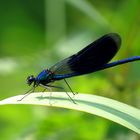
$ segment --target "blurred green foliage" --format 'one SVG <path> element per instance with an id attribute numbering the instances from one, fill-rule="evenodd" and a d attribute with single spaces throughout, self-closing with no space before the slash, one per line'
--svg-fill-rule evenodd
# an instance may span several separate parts
<path id="1" fill-rule="evenodd" d="M 140 4 L 140 0 L 110 0 L 104 1 L 100 0 L 96 1 L 92 0 L 45 0 L 41 1 L 35 0 L 6 0 L 8 1 L 1 0 L 0 3 L 0 91 L 1 99 L 11 96 L 23 93 L 29 88 L 26 84 L 26 77 L 31 74 L 37 75 L 41 70 L 49 67 L 58 61 L 78 51 L 94 40 L 103 35 L 110 32 L 116 32 L 120 34 L 122 38 L 122 47 L 119 52 L 115 57 L 114 60 L 120 59 L 136 55 L 140 55 L 140 18 L 139 14 Z M 75 140 L 139 140 L 140 138 L 137 134 L 125 128 L 114 123 L 99 117 L 71 110 L 51 108 L 32 106 L 14 105 L 0 106 L 0 135 L 2 140 L 56 140 L 60 139 Z M 140 109 L 140 77 L 139 73 L 140 67 L 139 68 L 140 62 L 134 62 L 92 74 L 73 78 L 68 80 L 73 90 L 77 92 L 95 94 L 115 99 L 136 107 Z M 56 84 L 67 88 L 63 81 L 58 81 Z"/>

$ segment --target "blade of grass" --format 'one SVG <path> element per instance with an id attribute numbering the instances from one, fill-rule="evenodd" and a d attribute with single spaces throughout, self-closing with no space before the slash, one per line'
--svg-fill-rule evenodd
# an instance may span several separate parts
<path id="1" fill-rule="evenodd" d="M 110 24 L 108 22 L 103 16 L 94 6 L 92 6 L 94 5 L 89 2 L 84 0 L 67 0 L 68 3 L 75 7 L 79 10 L 81 11 L 86 15 L 96 22 L 98 24 L 104 28 L 108 28 L 107 27 L 109 28 Z"/>
<path id="2" fill-rule="evenodd" d="M 22 95 L 14 96 L 0 101 L 0 105 L 13 104 L 24 104 L 41 105 L 55 107 L 59 107 L 77 110 L 100 116 L 115 122 L 128 128 L 139 134 L 140 134 L 140 110 L 133 107 L 117 101 L 107 98 L 99 96 L 86 94 L 81 94 L 75 95 L 73 99 L 75 100 L 76 104 L 73 103 L 67 96 L 65 92 L 53 92 L 50 101 L 50 94 L 47 93 L 49 92 L 46 92 L 47 94 L 40 92 L 36 92 L 38 93 L 33 93 L 21 101 L 16 101 L 18 100 L 22 97 L 24 96 Z"/>

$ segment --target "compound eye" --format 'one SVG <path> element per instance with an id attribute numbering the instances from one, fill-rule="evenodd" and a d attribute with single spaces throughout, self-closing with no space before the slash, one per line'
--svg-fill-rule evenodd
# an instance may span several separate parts
<path id="1" fill-rule="evenodd" d="M 33 84 L 32 83 L 35 79 L 33 75 L 29 76 L 27 78 L 27 84 L 29 85 Z"/>
<path id="2" fill-rule="evenodd" d="M 35 79 L 34 78 L 34 76 L 32 74 L 30 77 L 29 75 L 29 80 Z"/>

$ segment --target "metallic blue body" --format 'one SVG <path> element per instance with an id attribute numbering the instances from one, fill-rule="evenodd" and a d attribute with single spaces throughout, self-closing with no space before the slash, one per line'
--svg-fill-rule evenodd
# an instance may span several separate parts
<path id="1" fill-rule="evenodd" d="M 47 70 L 43 70 L 36 78 L 36 82 L 37 81 L 41 83 L 44 82 L 42 83 L 46 83 L 46 84 L 56 80 L 60 80 L 66 78 L 72 77 L 75 76 L 82 75 L 82 73 L 75 73 L 77 72 L 70 74 L 54 74 L 49 72 L 51 71 Z M 138 60 L 140 60 L 140 56 L 134 56 L 134 57 L 123 59 L 125 60 L 121 60 L 109 63 L 104 65 L 100 67 L 98 67 L 91 72 L 93 72 L 101 70 L 112 67 L 122 64 Z"/>
<path id="2" fill-rule="evenodd" d="M 48 70 L 43 70 L 43 71 L 38 74 L 38 75 L 35 79 L 37 83 L 42 83 L 40 84 L 47 85 L 45 84 L 49 83 L 53 81 L 53 74 Z"/>

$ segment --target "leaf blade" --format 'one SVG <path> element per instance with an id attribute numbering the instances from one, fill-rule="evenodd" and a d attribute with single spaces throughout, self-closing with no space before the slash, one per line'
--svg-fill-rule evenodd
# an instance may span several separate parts
<path id="1" fill-rule="evenodd" d="M 84 94 L 80 94 L 80 92 L 78 95 L 74 96 L 74 99 L 77 104 L 75 104 L 72 102 L 70 100 L 65 93 L 66 92 L 53 92 L 50 101 L 50 94 L 46 94 L 39 92 L 35 93 L 33 93 L 21 101 L 16 101 L 19 99 L 24 95 L 20 95 L 8 98 L 1 101 L 0 100 L 0 105 L 13 104 L 23 104 L 42 105 L 56 107 L 60 107 L 70 109 L 72 109 L 85 112 L 99 116 L 110 120 L 126 127 L 130 129 L 139 134 L 140 134 L 140 110 L 133 107 L 117 101 L 107 98 L 95 95 Z M 50 103 L 51 101 L 51 105 Z"/>

